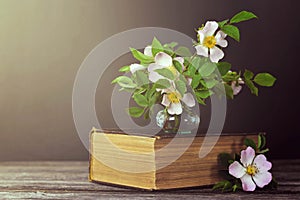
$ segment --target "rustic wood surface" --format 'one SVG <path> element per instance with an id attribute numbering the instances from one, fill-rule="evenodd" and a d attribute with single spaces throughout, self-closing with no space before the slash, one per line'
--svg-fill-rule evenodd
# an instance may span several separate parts
<path id="1" fill-rule="evenodd" d="M 253 193 L 240 192 L 234 193 L 211 192 L 211 187 L 204 187 L 164 191 L 144 191 L 135 189 L 123 188 L 92 183 L 88 181 L 88 162 L 75 162 L 71 161 L 55 162 L 0 162 L 0 199 L 90 199 L 281 199 L 300 199 L 300 160 L 278 160 L 273 162 L 273 173 L 279 183 L 277 191 L 257 191 Z"/>

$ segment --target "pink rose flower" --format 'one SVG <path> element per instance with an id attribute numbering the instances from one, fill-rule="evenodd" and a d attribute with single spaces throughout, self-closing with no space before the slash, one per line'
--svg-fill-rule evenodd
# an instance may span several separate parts
<path id="1" fill-rule="evenodd" d="M 267 170 L 270 170 L 272 166 L 271 162 L 267 161 L 266 157 L 262 154 L 255 156 L 255 152 L 253 148 L 249 147 L 246 148 L 248 149 L 241 151 L 241 157 L 240 162 L 241 160 L 242 165 L 238 162 L 236 161 L 232 163 L 229 167 L 229 173 L 235 177 L 241 179 L 243 191 L 254 191 L 256 187 L 256 185 L 261 188 L 262 188 L 270 183 L 272 179 L 272 174 Z"/>

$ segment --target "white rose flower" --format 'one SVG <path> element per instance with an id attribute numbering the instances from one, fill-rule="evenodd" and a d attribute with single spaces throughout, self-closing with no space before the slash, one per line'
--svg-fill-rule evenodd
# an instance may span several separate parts
<path id="1" fill-rule="evenodd" d="M 214 21 L 209 21 L 205 24 L 204 28 L 198 31 L 200 43 L 199 45 L 195 46 L 198 55 L 209 57 L 211 61 L 216 63 L 221 59 L 225 56 L 224 55 L 223 51 L 219 48 L 217 46 L 225 47 L 229 44 L 228 43 L 225 39 L 226 35 L 223 31 L 218 31 L 216 35 L 214 35 L 216 31 L 218 28 L 218 23 Z"/>
<path id="2" fill-rule="evenodd" d="M 190 93 L 185 93 L 183 96 L 177 91 L 173 88 L 168 89 L 164 90 L 165 93 L 163 94 L 162 105 L 166 106 L 167 108 L 168 113 L 171 115 L 178 115 L 182 114 L 182 110 L 183 111 L 181 102 L 185 103 L 186 106 L 191 107 L 195 106 L 195 100 L 192 94 Z"/>
<path id="3" fill-rule="evenodd" d="M 156 82 L 160 79 L 166 79 L 166 77 L 164 77 L 157 73 L 155 70 L 159 69 L 168 68 L 174 75 L 176 78 L 179 74 L 179 73 L 175 67 L 173 65 L 173 59 L 171 56 L 163 52 L 158 52 L 160 53 L 157 53 L 154 59 L 155 61 L 155 63 L 151 63 L 148 68 L 149 74 L 149 79 L 150 81 L 155 83 Z M 183 71 L 184 69 L 184 67 L 183 62 L 184 64 L 184 59 L 180 57 L 176 57 L 174 60 L 177 60 L 182 66 Z"/>

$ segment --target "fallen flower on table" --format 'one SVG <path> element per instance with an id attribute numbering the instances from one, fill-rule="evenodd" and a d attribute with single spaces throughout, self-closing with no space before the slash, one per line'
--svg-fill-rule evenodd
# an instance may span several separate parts
<path id="1" fill-rule="evenodd" d="M 252 147 L 248 146 L 246 150 L 242 150 L 241 153 L 241 157 L 240 162 L 241 160 L 242 166 L 239 161 L 234 161 L 229 167 L 229 174 L 230 174 L 235 177 L 240 179 L 242 183 L 242 187 L 244 191 L 254 191 L 256 187 L 256 185 L 261 188 L 270 183 L 272 179 L 272 174 L 267 170 L 270 170 L 272 166 L 271 162 L 267 161 L 266 157 L 262 154 L 255 156 L 255 151 Z"/>
<path id="2" fill-rule="evenodd" d="M 264 154 L 270 150 L 267 148 L 265 148 L 266 143 L 266 139 L 264 134 L 258 134 L 258 144 L 256 145 L 254 141 L 250 139 L 246 138 L 244 142 L 245 146 L 247 146 L 246 150 L 242 150 L 240 154 L 235 154 L 234 158 L 229 153 L 223 153 L 219 155 L 219 158 L 222 163 L 228 170 L 226 172 L 227 180 L 221 181 L 214 185 L 213 190 L 221 189 L 223 191 L 235 191 L 239 189 L 246 191 L 255 191 L 257 187 L 262 188 L 276 189 L 277 185 L 276 181 L 272 175 L 269 171 L 272 167 L 272 163 L 268 161 Z"/>

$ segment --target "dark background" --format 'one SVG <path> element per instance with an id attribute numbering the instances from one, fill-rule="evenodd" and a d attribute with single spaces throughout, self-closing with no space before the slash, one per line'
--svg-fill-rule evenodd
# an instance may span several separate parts
<path id="1" fill-rule="evenodd" d="M 270 158 L 300 158 L 299 153 L 300 126 L 299 113 L 299 68 L 298 63 L 300 43 L 299 35 L 300 27 L 297 1 L 289 0 L 255 0 L 249 1 L 227 0 L 177 0 L 155 0 L 151 1 L 141 0 L 114 0 L 110 1 L 98 0 L 60 0 L 46 1 L 30 0 L 26 1 L 10 0 L 5 0 L 0 3 L 1 14 L 0 19 L 0 66 L 1 70 L 0 79 L 0 160 L 88 160 L 88 153 L 81 143 L 75 129 L 72 116 L 72 89 L 75 77 L 81 63 L 88 53 L 99 43 L 112 35 L 132 28 L 152 26 L 170 28 L 186 34 L 193 38 L 196 36 L 194 30 L 207 20 L 221 20 L 232 17 L 236 13 L 242 10 L 252 11 L 259 16 L 258 20 L 240 23 L 241 39 L 240 44 L 230 39 L 229 46 L 225 50 L 225 60 L 233 64 L 235 70 L 246 68 L 257 73 L 267 71 L 277 77 L 277 82 L 273 88 L 260 88 L 258 97 L 252 96 L 246 87 L 234 100 L 228 102 L 227 115 L 224 132 L 250 132 L 263 131 L 267 132 L 268 145 L 271 150 L 269 154 Z M 109 94 L 112 88 L 110 81 L 118 75 L 117 69 L 133 60 L 128 56 L 124 56 L 113 63 L 111 69 L 106 71 L 106 75 L 100 82 L 96 96 L 97 104 L 97 113 L 101 124 L 108 128 L 115 125 L 110 114 L 109 106 L 106 105 L 110 98 Z"/>

